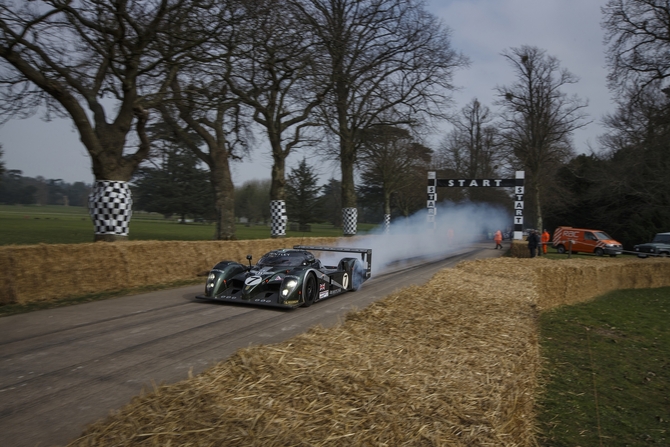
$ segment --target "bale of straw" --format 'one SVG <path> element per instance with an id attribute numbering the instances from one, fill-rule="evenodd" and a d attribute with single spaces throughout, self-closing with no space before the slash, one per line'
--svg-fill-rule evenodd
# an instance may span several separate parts
<path id="1" fill-rule="evenodd" d="M 530 253 L 527 245 L 527 241 L 514 240 L 511 245 L 510 252 L 510 256 L 518 258 L 530 258 Z"/>
<path id="2" fill-rule="evenodd" d="M 456 268 L 440 271 L 426 286 L 403 289 L 361 311 L 350 313 L 341 325 L 331 328 L 314 327 L 307 333 L 279 344 L 246 348 L 199 375 L 179 383 L 157 387 L 153 392 L 135 398 L 126 407 L 89 427 L 71 446 L 151 445 L 302 446 L 416 445 L 453 446 L 536 446 L 533 406 L 540 364 L 537 319 L 539 309 L 583 300 L 615 285 L 619 287 L 657 287 L 669 284 L 670 263 L 665 260 L 606 259 L 553 261 L 542 259 L 497 258 L 460 263 Z M 591 285 L 594 279 L 605 286 Z"/>
<path id="3" fill-rule="evenodd" d="M 291 247 L 298 244 L 335 245 L 339 238 L 285 238 L 241 241 L 130 241 L 111 243 L 102 242 L 82 244 L 44 244 L 28 246 L 10 246 L 0 247 L 0 267 L 7 265 L 0 270 L 0 290 L 3 294 L 0 303 L 24 303 L 53 300 L 99 292 L 122 290 L 134 287 L 168 284 L 178 281 L 196 279 L 221 260 L 230 260 L 247 264 L 246 255 L 250 254 L 256 259 L 272 249 Z"/>
<path id="4" fill-rule="evenodd" d="M 426 286 L 404 289 L 348 317 L 340 326 L 326 329 L 319 327 L 283 343 L 239 350 L 234 356 L 199 375 L 178 384 L 158 387 L 155 391 L 133 400 L 129 405 L 107 419 L 91 426 L 72 446 L 142 445 L 256 445 L 261 446 L 464 445 L 534 446 L 533 403 L 539 359 L 536 328 L 535 289 L 504 276 L 492 277 L 463 268 L 441 271 Z M 486 263 L 476 263 L 475 270 Z"/>
<path id="5" fill-rule="evenodd" d="M 614 258 L 599 258 L 595 257 L 591 259 L 578 259 L 554 261 L 544 260 L 538 260 L 537 267 L 539 294 L 541 298 L 538 305 L 543 310 L 563 305 L 567 305 L 587 301 L 611 291 L 620 289 L 653 288 L 670 286 L 670 262 L 666 259 L 642 259 L 626 257 Z"/>
<path id="6" fill-rule="evenodd" d="M 0 305 L 12 304 L 16 303 L 17 297 L 16 299 L 15 280 L 15 266 L 11 254 L 7 252 L 0 252 L 0 276 Z"/>

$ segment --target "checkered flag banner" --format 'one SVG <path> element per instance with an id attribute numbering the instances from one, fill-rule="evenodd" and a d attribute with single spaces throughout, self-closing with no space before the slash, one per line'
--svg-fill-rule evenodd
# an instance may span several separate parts
<path id="1" fill-rule="evenodd" d="M 272 200 L 270 204 L 271 212 L 271 237 L 277 237 L 286 236 L 287 217 L 286 210 L 285 201 L 281 200 Z"/>
<path id="2" fill-rule="evenodd" d="M 342 208 L 343 231 L 344 235 L 355 235 L 357 231 L 357 208 Z"/>
<path id="3" fill-rule="evenodd" d="M 132 213 L 132 203 L 131 192 L 126 182 L 120 181 L 96 181 L 92 190 L 89 196 L 89 212 L 94 224 L 95 229 L 95 233 L 100 235 L 109 234 L 121 236 L 127 236 L 129 231 L 129 223 Z"/>

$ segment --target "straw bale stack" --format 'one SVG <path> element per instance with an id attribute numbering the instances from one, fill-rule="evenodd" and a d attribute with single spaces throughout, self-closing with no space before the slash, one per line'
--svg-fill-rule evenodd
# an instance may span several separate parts
<path id="1" fill-rule="evenodd" d="M 541 299 L 538 305 L 542 310 L 585 301 L 614 290 L 640 288 L 652 288 L 670 286 L 670 262 L 666 259 L 659 258 L 647 259 L 641 259 L 625 257 L 611 258 L 599 258 L 595 257 L 591 259 L 569 259 L 557 261 L 539 260 L 537 269 L 539 293 Z"/>
<path id="2" fill-rule="evenodd" d="M 8 253 L 0 251 L 0 272 L 4 272 L 4 274 L 0 274 L 0 305 L 10 304 L 14 302 L 14 297 L 16 296 L 16 292 L 13 280 L 11 276 L 13 272 L 12 267 L 12 260 Z"/>
<path id="3" fill-rule="evenodd" d="M 521 241 L 515 240 L 511 242 L 510 251 L 510 256 L 517 258 L 530 258 L 530 252 L 527 245 L 527 241 L 523 240 Z"/>
<path id="4" fill-rule="evenodd" d="M 116 414 L 90 427 L 72 446 L 151 445 L 301 446 L 422 445 L 459 445 L 534 446 L 533 404 L 539 360 L 537 331 L 536 290 L 514 279 L 515 272 L 505 268 L 506 275 L 488 275 L 494 267 L 484 261 L 440 272 L 426 286 L 404 289 L 360 311 L 351 313 L 340 326 L 326 329 L 319 327 L 283 343 L 239 350 L 233 357 L 188 380 L 174 385 L 158 387 L 153 393 L 137 398 Z M 519 270 L 532 277 L 525 265 Z"/>
<path id="5" fill-rule="evenodd" d="M 273 239 L 234 241 L 132 241 L 111 243 L 101 242 L 85 244 L 44 244 L 28 246 L 5 246 L 0 248 L 0 304 L 20 303 L 53 300 L 99 292 L 121 290 L 142 286 L 166 284 L 197 278 L 221 260 L 232 260 L 247 264 L 246 255 L 251 254 L 256 259 L 272 249 L 290 247 L 297 244 L 334 245 L 339 238 L 284 238 Z"/>
<path id="6" fill-rule="evenodd" d="M 609 287 L 654 287 L 670 285 L 670 264 L 667 260 L 605 259 L 552 261 L 543 259 L 496 258 L 466 262 L 437 273 L 428 284 L 399 291 L 361 311 L 350 313 L 341 325 L 327 329 L 319 327 L 283 343 L 246 348 L 195 377 L 176 384 L 156 387 L 152 392 L 135 398 L 124 408 L 88 428 L 71 446 L 153 445 L 300 446 L 417 446 L 536 446 L 533 405 L 540 365 L 537 322 L 538 310 L 590 298 Z M 608 286 L 585 286 L 595 278 Z"/>

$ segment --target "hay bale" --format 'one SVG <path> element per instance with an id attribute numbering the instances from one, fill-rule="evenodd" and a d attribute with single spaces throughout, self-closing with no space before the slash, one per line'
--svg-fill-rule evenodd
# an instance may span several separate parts
<path id="1" fill-rule="evenodd" d="M 538 305 L 544 310 L 563 305 L 567 305 L 587 301 L 611 291 L 620 289 L 643 288 L 650 288 L 670 286 L 670 262 L 666 259 L 641 259 L 629 257 L 611 258 L 601 258 L 595 257 L 591 259 L 570 259 L 555 261 L 540 259 L 536 260 L 540 301 Z"/>
<path id="2" fill-rule="evenodd" d="M 534 445 L 533 405 L 539 359 L 535 310 L 536 290 L 520 284 L 508 274 L 488 275 L 494 268 L 485 262 L 477 262 L 440 272 L 425 286 L 405 289 L 348 316 L 341 326 L 327 329 L 319 327 L 283 343 L 239 350 L 233 357 L 186 381 L 157 388 L 153 393 L 137 398 L 115 415 L 90 427 L 72 446 L 130 445 L 141 441 L 145 445 L 253 445 L 274 446 L 297 445 L 323 446 L 362 445 Z"/>
<path id="3" fill-rule="evenodd" d="M 587 300 L 615 288 L 670 286 L 670 262 L 666 259 L 650 260 L 601 258 L 564 260 L 501 258 L 470 261 L 437 273 L 427 285 L 401 290 L 361 311 L 350 313 L 341 325 L 331 328 L 314 327 L 307 333 L 278 344 L 240 349 L 235 355 L 196 376 L 176 384 L 160 386 L 88 428 L 71 446 L 152 445 L 300 446 L 419 445 L 458 445 L 535 446 L 534 404 L 540 363 L 537 320 L 539 310 Z M 233 257 L 252 250 L 267 251 L 269 245 L 249 241 L 248 245 L 216 247 Z M 140 248 L 126 246 L 126 258 Z M 178 243 L 170 250 L 185 250 Z M 189 246 L 196 252 L 204 248 Z"/>
<path id="4" fill-rule="evenodd" d="M 16 297 L 15 282 L 15 263 L 11 252 L 5 251 L 0 253 L 0 272 L 4 272 L 0 276 L 0 305 L 15 304 L 17 299 Z"/>
<path id="5" fill-rule="evenodd" d="M 523 240 L 514 240 L 511 245 L 510 252 L 510 256 L 517 258 L 530 258 L 530 253 L 527 245 L 527 241 Z"/>
<path id="6" fill-rule="evenodd" d="M 134 287 L 168 284 L 178 281 L 194 279 L 221 260 L 231 260 L 247 264 L 246 255 L 251 254 L 256 259 L 272 249 L 288 247 L 299 244 L 324 245 L 335 245 L 339 238 L 286 238 L 237 241 L 129 241 L 110 243 L 102 242 L 82 244 L 44 244 L 29 246 L 10 246 L 0 247 L 0 265 L 6 264 L 7 268 L 0 269 L 0 289 L 3 293 L 2 303 L 22 303 L 54 300 L 93 293 L 122 290 Z"/>

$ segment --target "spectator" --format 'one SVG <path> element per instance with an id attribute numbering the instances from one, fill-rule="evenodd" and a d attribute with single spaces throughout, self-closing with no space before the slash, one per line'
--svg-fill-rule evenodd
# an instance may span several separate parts
<path id="1" fill-rule="evenodd" d="M 540 244 L 540 238 L 537 231 L 535 230 L 530 230 L 528 238 L 528 246 L 530 253 L 530 257 L 533 258 L 536 256 L 537 251 L 538 247 Z"/>

